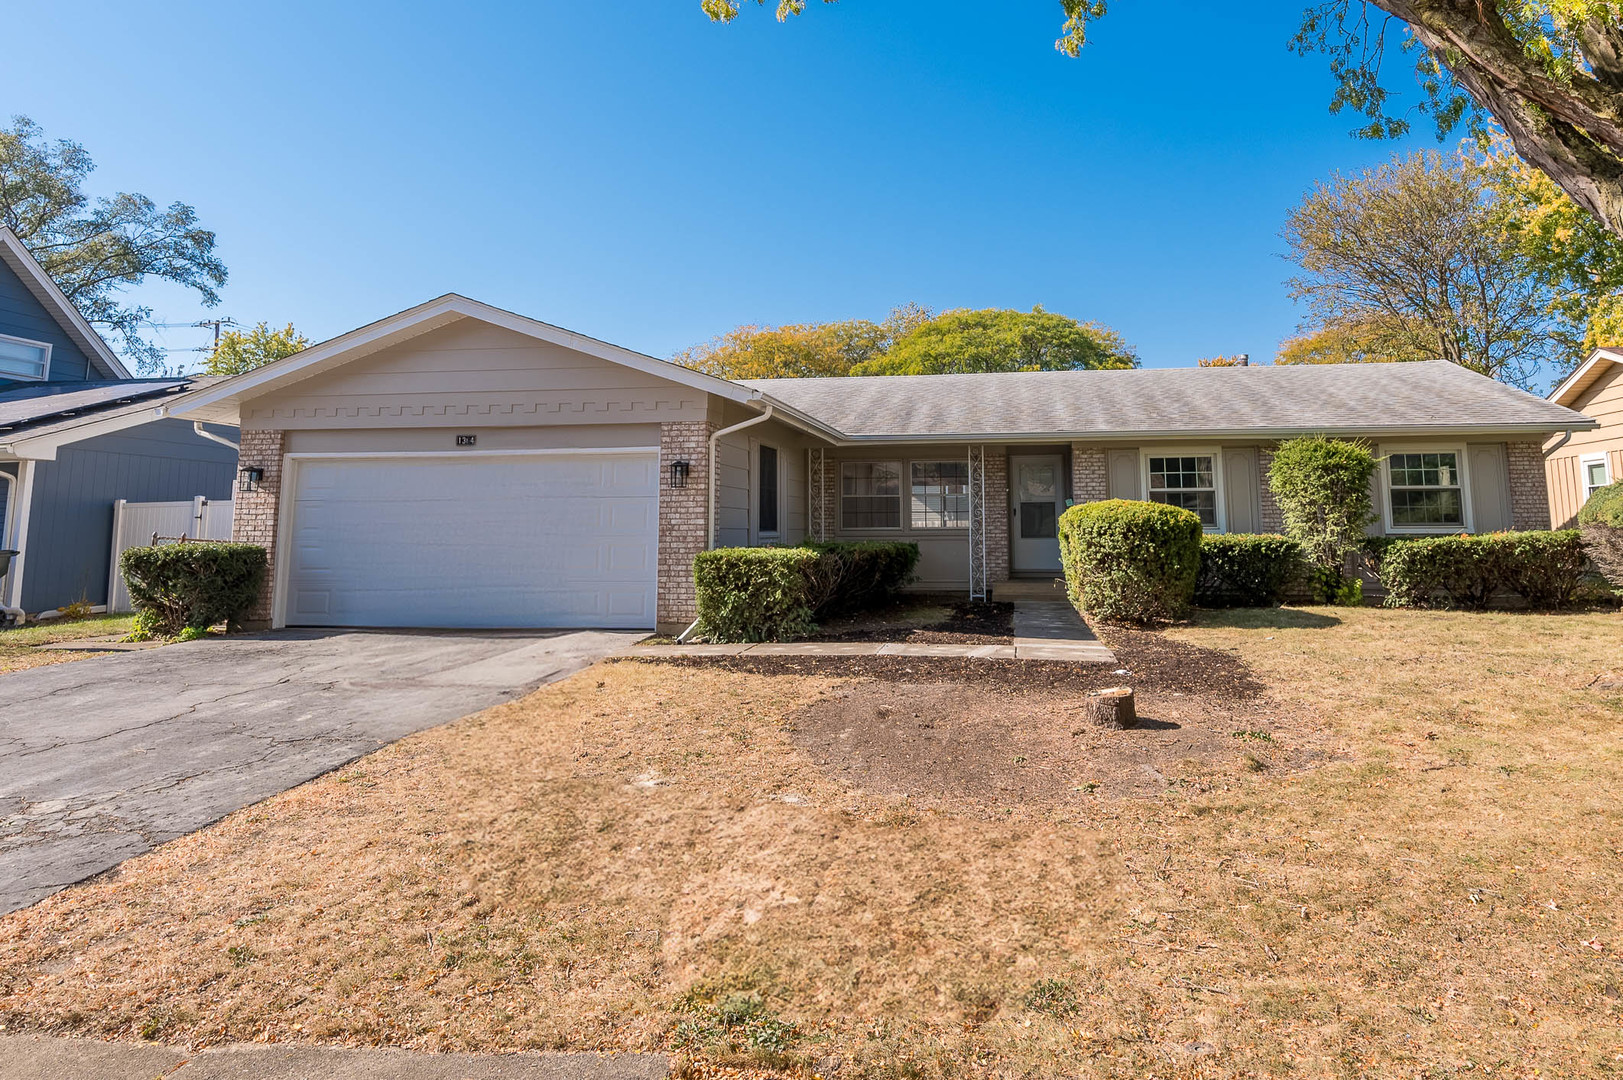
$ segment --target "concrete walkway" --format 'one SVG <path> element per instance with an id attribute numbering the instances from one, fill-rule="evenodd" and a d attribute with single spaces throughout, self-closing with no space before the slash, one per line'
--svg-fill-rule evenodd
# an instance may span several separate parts
<path id="1" fill-rule="evenodd" d="M 863 642 L 808 642 L 731 644 L 640 645 L 621 651 L 617 656 L 650 658 L 683 656 L 891 656 L 1063 661 L 1116 664 L 1115 654 L 1097 638 L 1069 602 L 1046 600 L 1014 600 L 1014 644 L 1006 645 L 923 644 Z"/>
<path id="2" fill-rule="evenodd" d="M 86 1039 L 15 1035 L 0 1037 L 0 1080 L 307 1080 L 612 1080 L 658 1080 L 668 1075 L 668 1061 L 661 1055 L 637 1054 L 604 1055 L 555 1053 L 479 1054 L 438 1054 L 396 1050 L 349 1049 L 307 1046 L 232 1045 L 195 1052 L 149 1043 L 117 1043 Z"/>

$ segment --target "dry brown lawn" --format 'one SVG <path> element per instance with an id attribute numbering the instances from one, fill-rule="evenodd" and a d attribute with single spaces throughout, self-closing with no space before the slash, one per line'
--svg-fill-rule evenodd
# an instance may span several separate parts
<path id="1" fill-rule="evenodd" d="M 98 636 L 127 634 L 133 624 L 133 617 L 117 615 L 113 616 L 94 616 L 83 619 L 49 622 L 20 629 L 0 630 L 0 674 L 29 668 L 90 658 L 100 655 L 94 652 L 53 650 L 48 647 L 52 644 Z"/>
<path id="2" fill-rule="evenodd" d="M 885 755 L 880 740 L 844 754 L 826 715 L 833 699 L 871 692 L 853 679 L 628 662 L 599 666 L 520 701 L 417 736 L 128 863 L 110 875 L 0 920 L 0 1022 L 7 1029 L 202 1043 L 247 1039 L 492 1050 L 538 1047 L 676 1049 L 695 1062 L 740 1064 L 843 1076 L 1601 1076 L 1623 1074 L 1623 814 L 1623 616 L 1526 616 L 1313 609 L 1211 616 L 1168 637 L 1242 658 L 1266 690 L 1204 716 L 1200 693 L 1162 692 L 1160 729 L 1048 739 L 1042 762 L 1079 783 L 901 794 L 850 763 Z M 1053 690 L 1027 696 L 993 679 L 961 683 L 962 699 L 987 701 L 986 731 L 1000 738 L 1067 725 Z M 1156 754 L 1164 784 L 1118 791 L 1085 783 L 1094 755 Z M 960 717 L 941 754 L 975 743 L 974 716 Z"/>

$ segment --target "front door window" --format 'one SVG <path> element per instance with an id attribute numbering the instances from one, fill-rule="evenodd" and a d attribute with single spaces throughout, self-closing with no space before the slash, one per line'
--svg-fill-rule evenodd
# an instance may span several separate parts
<path id="1" fill-rule="evenodd" d="M 1018 572 L 1058 572 L 1060 565 L 1057 523 L 1064 509 L 1065 487 L 1064 459 L 1061 455 L 1034 454 L 1030 455 L 1011 455 L 1009 459 L 1010 495 L 1010 543 L 1011 569 Z"/>
<path id="2" fill-rule="evenodd" d="M 1021 463 L 1017 470 L 1017 487 L 1021 538 L 1033 540 L 1057 538 L 1057 522 L 1056 507 L 1058 486 L 1056 466 L 1049 463 Z"/>

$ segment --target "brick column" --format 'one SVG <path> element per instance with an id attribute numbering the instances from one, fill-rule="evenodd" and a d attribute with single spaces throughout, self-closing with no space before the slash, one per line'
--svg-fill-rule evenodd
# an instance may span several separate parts
<path id="1" fill-rule="evenodd" d="M 245 430 L 240 431 L 239 468 L 256 467 L 263 470 L 263 475 L 254 491 L 235 490 L 233 497 L 232 538 L 234 542 L 257 544 L 266 549 L 268 563 L 264 583 L 259 598 L 242 621 L 243 629 L 265 630 L 271 626 L 276 564 L 276 544 L 282 476 L 284 433 L 280 430 Z"/>
<path id="2" fill-rule="evenodd" d="M 1108 468 L 1106 451 L 1102 448 L 1073 443 L 1071 447 L 1071 497 L 1077 504 L 1108 499 Z"/>
<path id="3" fill-rule="evenodd" d="M 1546 467 L 1541 444 L 1536 442 L 1511 442 L 1506 444 L 1511 503 L 1512 527 L 1518 530 L 1548 530 L 1551 526 L 1551 514 Z"/>
<path id="4" fill-rule="evenodd" d="M 1269 473 L 1275 454 L 1275 447 L 1260 447 L 1258 453 L 1259 483 L 1260 498 L 1259 515 L 1260 532 L 1268 534 L 1282 533 L 1284 528 L 1282 511 L 1278 504 L 1269 484 Z"/>
<path id="5" fill-rule="evenodd" d="M 658 570 L 656 624 L 661 633 L 682 631 L 696 617 L 696 597 L 693 574 L 693 558 L 706 548 L 707 499 L 713 497 L 708 441 L 716 426 L 706 421 L 680 421 L 661 424 Z M 685 487 L 671 487 L 671 462 L 685 460 L 691 466 Z"/>
<path id="6" fill-rule="evenodd" d="M 984 462 L 985 486 L 987 501 L 986 536 L 987 580 L 988 586 L 1010 580 L 1010 500 L 1007 451 L 988 449 Z"/>

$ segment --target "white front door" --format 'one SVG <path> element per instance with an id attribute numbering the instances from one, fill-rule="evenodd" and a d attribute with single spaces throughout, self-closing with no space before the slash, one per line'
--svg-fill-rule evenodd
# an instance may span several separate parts
<path id="1" fill-rule="evenodd" d="M 1063 458 L 1059 455 L 1010 455 L 1009 462 L 1012 509 L 1011 528 L 1011 567 L 1016 572 L 1058 572 L 1061 568 L 1057 521 L 1064 508 Z"/>
<path id="2" fill-rule="evenodd" d="M 628 451 L 297 459 L 283 612 L 285 624 L 295 626 L 500 628 L 564 627 L 651 628 L 656 620 L 658 451 L 651 449 Z"/>

